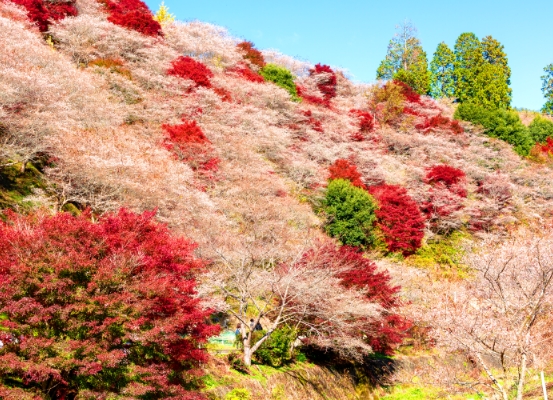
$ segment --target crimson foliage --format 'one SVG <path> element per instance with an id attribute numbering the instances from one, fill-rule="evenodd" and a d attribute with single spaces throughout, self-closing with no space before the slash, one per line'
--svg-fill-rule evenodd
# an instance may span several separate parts
<path id="1" fill-rule="evenodd" d="M 307 118 L 307 122 L 311 125 L 312 129 L 318 132 L 323 133 L 324 131 L 321 121 L 313 117 L 311 110 L 308 110 L 302 113 Z"/>
<path id="2" fill-rule="evenodd" d="M 358 118 L 359 124 L 359 128 L 361 132 L 371 132 L 374 128 L 374 119 L 372 115 L 368 112 L 356 109 L 349 110 L 351 111 L 349 112 L 353 115 Z"/>
<path id="3" fill-rule="evenodd" d="M 253 42 L 245 41 L 237 44 L 237 48 L 243 53 L 243 58 L 248 61 L 252 64 L 258 66 L 256 67 L 263 68 L 266 64 L 264 58 L 262 54 L 259 50 L 255 49 Z"/>
<path id="4" fill-rule="evenodd" d="M 40 31 L 43 32 L 47 31 L 52 21 L 57 21 L 69 16 L 76 16 L 78 13 L 77 9 L 75 5 L 75 0 L 63 1 L 64 2 L 37 0 L 11 0 L 16 4 L 23 6 L 27 10 L 27 14 L 30 20 L 34 22 L 38 26 Z"/>
<path id="5" fill-rule="evenodd" d="M 461 170 L 448 165 L 442 164 L 444 165 L 435 165 L 428 169 L 425 178 L 426 183 L 434 185 L 444 185 L 447 189 L 461 197 L 467 197 L 467 191 L 465 185 L 466 177 L 465 173 Z"/>
<path id="6" fill-rule="evenodd" d="M 369 193 L 377 200 L 379 207 L 376 211 L 377 223 L 384 236 L 384 240 L 390 252 L 401 252 L 406 256 L 412 254 L 421 246 L 421 242 L 424 236 L 425 220 L 417 204 L 407 193 L 406 189 L 396 185 L 381 184 L 383 185 L 372 186 L 368 188 Z"/>
<path id="7" fill-rule="evenodd" d="M 145 3 L 140 0 L 100 0 L 105 6 L 109 13 L 108 21 L 131 30 L 134 30 L 148 36 L 157 36 L 162 35 L 162 29 L 160 24 L 153 19 L 153 14 Z"/>
<path id="8" fill-rule="evenodd" d="M 425 118 L 424 122 L 416 125 L 415 128 L 427 132 L 437 129 L 447 129 L 451 130 L 454 134 L 459 134 L 464 132 L 458 121 L 449 119 L 441 114 L 430 118 Z"/>
<path id="9" fill-rule="evenodd" d="M 241 63 L 236 66 L 227 70 L 229 72 L 238 74 L 238 75 L 247 80 L 251 82 L 258 83 L 264 83 L 265 81 L 263 77 L 246 66 Z"/>
<path id="10" fill-rule="evenodd" d="M 123 209 L 117 213 L 104 216 L 96 223 L 91 222 L 88 215 L 76 217 L 66 213 L 51 216 L 33 215 L 24 217 L 9 213 L 6 222 L 0 222 L 0 333 L 4 346 L 0 350 L 0 397 L 7 398 L 50 398 L 110 398 L 115 397 L 156 399 L 174 397 L 181 399 L 198 399 L 203 398 L 185 389 L 193 375 L 199 374 L 198 363 L 206 360 L 206 351 L 199 349 L 209 336 L 217 333 L 217 328 L 205 323 L 209 312 L 201 307 L 196 297 L 194 275 L 204 268 L 204 262 L 192 256 L 196 245 L 185 239 L 172 236 L 167 227 L 154 221 L 154 211 L 139 215 Z"/>
<path id="11" fill-rule="evenodd" d="M 196 87 L 200 86 L 208 88 L 212 87 L 210 79 L 213 77 L 213 72 L 208 67 L 188 56 L 181 56 L 172 62 L 172 67 L 168 70 L 168 74 L 191 80 L 194 82 Z"/>
<path id="12" fill-rule="evenodd" d="M 317 77 L 317 86 L 323 95 L 326 100 L 336 97 L 337 78 L 335 72 L 327 65 L 316 64 L 314 68 L 310 70 L 310 75 Z M 320 77 L 323 75 L 325 77 Z"/>
<path id="13" fill-rule="evenodd" d="M 349 246 L 338 247 L 330 244 L 322 247 L 316 253 L 312 251 L 305 254 L 303 258 L 306 262 L 311 258 L 317 259 L 321 264 L 339 265 L 342 271 L 338 276 L 341 280 L 341 284 L 346 288 L 354 288 L 363 292 L 368 301 L 379 304 L 384 310 L 378 319 L 367 320 L 367 328 L 364 333 L 372 332 L 366 339 L 375 352 L 391 355 L 396 347 L 408 336 L 408 331 L 413 324 L 397 313 L 397 308 L 402 305 L 399 295 L 401 287 L 392 285 L 390 276 L 387 271 L 379 271 L 375 263 L 363 255 L 357 248 Z"/>
<path id="14" fill-rule="evenodd" d="M 410 102 L 415 103 L 420 103 L 421 98 L 419 94 L 413 90 L 410 86 L 400 81 L 394 80 L 393 83 L 394 84 L 401 87 L 402 89 L 402 93 L 405 99 Z"/>
<path id="15" fill-rule="evenodd" d="M 345 159 L 337 159 L 329 168 L 330 175 L 328 180 L 340 179 L 344 179 L 349 181 L 355 186 L 363 189 L 367 189 L 363 182 L 361 175 L 358 171 L 356 166 Z"/>
<path id="16" fill-rule="evenodd" d="M 330 100 L 326 98 L 323 97 L 323 98 L 312 95 L 307 94 L 304 87 L 300 86 L 301 85 L 296 85 L 296 91 L 299 97 L 300 97 L 309 103 L 320 106 L 329 107 L 330 107 Z"/>

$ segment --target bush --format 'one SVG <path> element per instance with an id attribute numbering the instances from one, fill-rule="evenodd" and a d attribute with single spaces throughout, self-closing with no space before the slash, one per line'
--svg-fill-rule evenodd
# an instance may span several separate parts
<path id="1" fill-rule="evenodd" d="M 181 56 L 172 62 L 172 67 L 168 70 L 168 74 L 176 76 L 193 81 L 196 87 L 200 86 L 208 88 L 212 87 L 210 79 L 213 77 L 213 72 L 208 67 L 188 56 Z"/>
<path id="2" fill-rule="evenodd" d="M 335 72 L 327 65 L 316 64 L 314 68 L 309 71 L 312 77 L 316 77 L 317 81 L 317 86 L 319 90 L 323 95 L 326 100 L 336 97 L 337 80 Z M 323 75 L 324 78 L 319 76 Z"/>
<path id="3" fill-rule="evenodd" d="M 265 81 L 263 77 L 257 73 L 253 71 L 245 65 L 241 64 L 238 64 L 237 66 L 228 69 L 227 72 L 234 73 L 247 80 L 251 82 L 258 83 L 264 83 Z"/>
<path id="4" fill-rule="evenodd" d="M 275 367 L 279 367 L 291 361 L 293 357 L 292 348 L 293 343 L 296 339 L 297 335 L 295 330 L 286 326 L 272 332 L 270 336 L 254 354 L 261 363 Z M 264 335 L 265 331 L 257 331 L 256 335 Z"/>
<path id="5" fill-rule="evenodd" d="M 368 112 L 360 110 L 355 109 L 351 109 L 349 113 L 358 118 L 360 132 L 366 133 L 371 132 L 374 128 L 374 119 L 372 115 Z"/>
<path id="6" fill-rule="evenodd" d="M 343 179 L 337 179 L 331 181 L 328 186 L 325 200 L 324 201 L 324 209 L 329 218 L 326 228 L 328 234 L 339 239 L 341 243 L 353 246 L 360 246 L 364 247 L 369 246 L 374 242 L 373 226 L 376 218 L 375 215 L 376 205 L 374 199 L 365 190 L 353 186 L 351 182 Z"/>
<path id="7" fill-rule="evenodd" d="M 75 16 L 79 14 L 75 5 L 75 0 L 71 0 L 59 3 L 40 0 L 11 0 L 16 4 L 23 6 L 26 10 L 29 19 L 36 24 L 41 32 L 47 31 L 52 21 L 57 21 L 69 16 Z"/>
<path id="8" fill-rule="evenodd" d="M 403 82 L 398 80 L 393 80 L 392 84 L 400 87 L 401 88 L 401 92 L 403 96 L 407 101 L 420 104 L 420 102 L 421 96 L 409 85 Z"/>
<path id="9" fill-rule="evenodd" d="M 370 94 L 369 105 L 373 114 L 381 124 L 396 124 L 399 120 L 403 112 L 405 100 L 404 92 L 404 88 L 394 82 L 389 82 L 382 86 L 374 86 Z"/>
<path id="10" fill-rule="evenodd" d="M 424 122 L 416 125 L 415 128 L 426 132 L 432 131 L 436 129 L 443 129 L 450 130 L 456 134 L 464 133 L 464 129 L 459 125 L 458 121 L 454 121 L 440 114 L 429 118 L 425 118 Z"/>
<path id="11" fill-rule="evenodd" d="M 466 182 L 466 175 L 462 170 L 443 164 L 445 165 L 436 165 L 428 169 L 425 178 L 425 182 L 432 185 L 443 185 L 449 190 L 461 197 L 467 197 L 467 191 L 465 186 Z"/>
<path id="12" fill-rule="evenodd" d="M 146 4 L 140 0 L 100 0 L 105 6 L 109 13 L 108 21 L 128 29 L 136 31 L 148 36 L 157 36 L 162 35 L 162 28 L 158 21 L 154 20 L 154 16 Z"/>
<path id="13" fill-rule="evenodd" d="M 254 48 L 254 43 L 247 41 L 237 44 L 237 48 L 243 53 L 243 59 L 247 60 L 253 65 L 258 66 L 256 67 L 263 68 L 266 64 L 263 55 L 260 51 Z"/>
<path id="14" fill-rule="evenodd" d="M 166 226 L 156 223 L 152 211 L 139 215 L 121 209 L 118 213 L 105 215 L 96 224 L 90 221 L 90 212 L 76 218 L 65 212 L 54 216 L 8 214 L 6 222 L 0 223 L 0 314 L 4 316 L 0 322 L 4 345 L 0 352 L 0 390 L 5 398 L 21 398 L 21 393 L 48 398 L 91 398 L 142 397 L 152 399 L 174 397 L 197 398 L 186 389 L 192 375 L 200 373 L 199 362 L 207 361 L 207 353 L 199 347 L 219 329 L 204 322 L 210 313 L 201 306 L 196 294 L 194 275 L 205 267 L 205 263 L 193 256 L 195 245 L 185 239 L 172 236 Z"/>
<path id="15" fill-rule="evenodd" d="M 459 120 L 465 120 L 482 126 L 488 136 L 503 140 L 512 145 L 517 153 L 522 156 L 527 156 L 534 143 L 529 130 L 522 123 L 519 116 L 516 112 L 499 109 L 492 110 L 470 103 L 461 103 L 455 113 L 455 118 Z"/>
<path id="16" fill-rule="evenodd" d="M 384 239 L 390 252 L 401 252 L 405 256 L 412 254 L 420 247 L 424 236 L 425 220 L 417 204 L 407 193 L 406 189 L 399 186 L 383 184 L 375 186 L 369 187 L 369 193 L 375 197 L 379 208 L 376 210 L 377 224 L 384 236 Z"/>
<path id="17" fill-rule="evenodd" d="M 286 90 L 290 95 L 293 101 L 302 101 L 298 96 L 296 86 L 294 82 L 294 78 L 291 72 L 285 68 L 274 64 L 266 64 L 260 71 L 260 75 L 266 80 L 274 83 L 278 86 Z"/>
<path id="18" fill-rule="evenodd" d="M 529 130 L 531 138 L 534 143 L 545 143 L 548 137 L 553 137 L 553 122 L 548 119 L 538 116 L 532 121 L 532 122 L 529 126 Z"/>
<path id="19" fill-rule="evenodd" d="M 361 175 L 358 171 L 356 165 L 352 164 L 347 160 L 343 159 L 337 159 L 329 168 L 330 175 L 328 180 L 342 179 L 350 181 L 354 186 L 364 189 L 367 189 L 363 182 Z"/>

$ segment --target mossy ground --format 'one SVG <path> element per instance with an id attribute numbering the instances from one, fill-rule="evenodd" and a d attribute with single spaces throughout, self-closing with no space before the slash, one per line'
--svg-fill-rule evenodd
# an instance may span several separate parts
<path id="1" fill-rule="evenodd" d="M 35 165 L 31 163 L 27 163 L 25 171 L 21 173 L 21 164 L 13 164 L 0 169 L 0 209 L 16 209 L 20 211 L 25 211 L 37 206 L 25 198 L 33 194 L 36 189 L 46 190 L 47 186 L 43 178 L 40 165 Z"/>

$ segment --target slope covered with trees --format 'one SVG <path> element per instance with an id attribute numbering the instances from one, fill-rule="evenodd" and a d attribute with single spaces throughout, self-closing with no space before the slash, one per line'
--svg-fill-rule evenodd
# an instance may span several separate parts
<path id="1" fill-rule="evenodd" d="M 0 188 L 3 199 L 0 232 L 0 398 L 232 398 L 279 398 L 277 387 L 248 392 L 257 371 L 253 364 L 301 370 L 305 358 L 350 372 L 340 381 L 366 386 L 371 393 L 387 378 L 396 383 L 410 382 L 400 360 L 432 351 L 440 369 L 421 362 L 425 383 L 462 396 L 479 392 L 525 390 L 525 371 L 513 377 L 512 367 L 524 371 L 548 367 L 538 356 L 552 336 L 548 313 L 553 301 L 546 268 L 519 271 L 530 286 L 525 289 L 536 305 L 530 327 L 523 312 L 511 313 L 512 300 L 494 294 L 486 298 L 506 307 L 502 313 L 477 314 L 487 295 L 507 278 L 501 273 L 487 280 L 481 263 L 507 261 L 493 253 L 493 245 L 509 237 L 538 237 L 553 208 L 550 160 L 553 123 L 544 116 L 525 126 L 510 107 L 509 70 L 503 48 L 494 38 L 462 34 L 453 52 L 442 44 L 428 72 L 426 54 L 409 26 L 393 39 L 378 75 L 387 80 L 373 85 L 355 84 L 341 71 L 322 62 L 314 65 L 271 51 L 263 51 L 211 24 L 175 22 L 165 7 L 156 16 L 140 1 L 78 0 L 63 14 L 57 1 L 0 1 Z M 498 315 L 491 326 L 506 329 L 513 320 L 532 338 L 543 340 L 544 346 L 528 345 L 524 336 L 508 341 L 509 331 L 499 336 L 506 351 L 486 352 L 475 332 L 462 332 L 463 346 L 456 346 L 450 329 L 465 314 L 467 324 Z M 228 358 L 214 355 L 218 348 L 205 340 L 223 330 L 237 339 Z M 476 307 L 463 308 L 450 298 L 449 293 L 477 300 Z M 457 96 L 461 106 L 426 96 L 430 92 L 436 97 Z M 249 384 L 233 383 L 231 367 Z M 530 293 L 536 286 L 544 294 L 537 299 Z M 315 389 L 304 396 L 318 398 Z"/>

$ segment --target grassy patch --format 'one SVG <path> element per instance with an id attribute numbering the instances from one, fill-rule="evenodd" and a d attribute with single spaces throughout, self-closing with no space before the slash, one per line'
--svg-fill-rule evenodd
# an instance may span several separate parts
<path id="1" fill-rule="evenodd" d="M 392 389 L 390 393 L 381 397 L 382 400 L 429 400 L 440 399 L 461 400 L 476 400 L 485 398 L 480 394 L 473 394 L 453 395 L 449 394 L 438 388 L 432 387 L 401 386 L 400 386 L 397 386 Z"/>
<path id="2" fill-rule="evenodd" d="M 28 163 L 25 172 L 20 172 L 21 164 L 15 164 L 4 168 L 0 168 L 0 209 L 15 208 L 26 210 L 33 208 L 34 204 L 25 200 L 26 197 L 32 195 L 34 189 L 46 189 L 46 185 L 42 178 L 41 172 L 32 164 Z"/>

